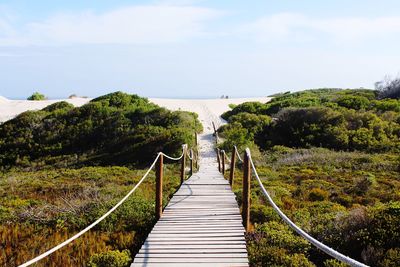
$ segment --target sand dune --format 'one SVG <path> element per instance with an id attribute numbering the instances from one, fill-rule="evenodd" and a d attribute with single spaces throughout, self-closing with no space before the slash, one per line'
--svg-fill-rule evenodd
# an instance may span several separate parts
<path id="1" fill-rule="evenodd" d="M 270 98 L 264 97 L 258 98 L 243 98 L 221 99 L 174 99 L 152 98 L 148 99 L 152 102 L 169 109 L 174 110 L 182 110 L 195 112 L 199 114 L 199 117 L 203 124 L 205 129 L 210 126 L 211 121 L 214 121 L 218 125 L 224 122 L 219 116 L 224 112 L 230 109 L 228 104 L 239 104 L 244 102 L 253 101 L 267 102 Z M 39 110 L 51 104 L 61 101 L 66 101 L 76 106 L 80 106 L 91 100 L 90 98 L 59 99 L 55 100 L 32 101 L 26 100 L 10 100 L 1 96 L 0 97 L 0 122 L 3 122 L 13 118 L 23 112 L 30 110 Z"/>
<path id="2" fill-rule="evenodd" d="M 1 96 L 0 97 L 0 122 L 3 122 L 13 118 L 19 114 L 26 111 L 31 110 L 39 110 L 51 104 L 62 101 L 65 101 L 74 105 L 75 106 L 81 106 L 91 100 L 87 98 L 58 99 L 52 100 L 33 101 L 27 100 L 10 100 Z"/>

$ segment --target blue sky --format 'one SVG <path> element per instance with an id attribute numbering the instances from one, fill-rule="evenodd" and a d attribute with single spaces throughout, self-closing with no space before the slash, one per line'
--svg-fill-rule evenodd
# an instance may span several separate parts
<path id="1" fill-rule="evenodd" d="M 232 97 L 249 96 L 263 96 L 278 92 L 322 87 L 373 88 L 374 83 L 387 75 L 398 75 L 400 68 L 400 53 L 398 49 L 400 38 L 400 2 L 392 0 L 344 0 L 216 1 L 165 0 L 151 1 L 112 1 L 98 0 L 86 1 L 22 0 L 0 1 L 0 95 L 12 98 L 24 98 L 37 90 L 53 98 L 77 94 L 83 96 L 95 96 L 118 90 L 150 97 L 217 97 L 224 94 Z"/>

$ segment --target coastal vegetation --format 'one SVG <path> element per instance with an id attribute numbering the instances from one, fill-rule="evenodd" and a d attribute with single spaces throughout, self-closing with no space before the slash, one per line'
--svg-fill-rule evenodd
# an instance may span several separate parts
<path id="1" fill-rule="evenodd" d="M 346 255 L 372 266 L 397 266 L 400 260 L 400 100 L 395 98 L 382 98 L 379 91 L 361 90 L 318 89 L 292 93 L 279 94 L 268 103 L 246 103 L 238 105 L 222 116 L 229 122 L 218 130 L 224 141 L 220 146 L 227 151 L 231 151 L 233 144 L 237 145 L 241 151 L 247 146 L 251 148 L 256 167 L 265 186 L 278 206 L 298 225 L 318 240 Z M 315 248 L 299 236 L 285 224 L 267 202 L 253 178 L 251 217 L 253 229 L 247 237 L 249 256 L 252 266 L 345 266 Z M 240 203 L 241 199 L 241 172 L 236 173 L 234 189 Z"/>
<path id="2" fill-rule="evenodd" d="M 117 92 L 96 98 L 81 107 L 74 107 L 66 102 L 55 103 L 39 111 L 28 111 L 0 125 L 0 266 L 16 266 L 29 260 L 67 239 L 96 220 L 120 200 L 141 178 L 159 151 L 177 156 L 182 152 L 182 144 L 194 145 L 194 133 L 203 129 L 195 113 L 179 111 L 173 112 L 160 107 L 139 96 Z M 133 195 L 105 220 L 69 245 L 40 261 L 36 266 L 128 266 L 155 222 L 154 210 L 155 204 L 155 176 L 152 171 L 149 176 Z M 164 203 L 165 204 L 179 186 L 179 165 L 165 159 Z"/>
<path id="3" fill-rule="evenodd" d="M 40 100 L 46 100 L 47 98 L 46 96 L 38 92 L 34 92 L 32 95 L 27 98 L 27 100 L 39 101 Z"/>
<path id="4" fill-rule="evenodd" d="M 51 105 L 39 111 L 26 111 L 15 118 L 0 125 L 0 165 L 2 169 L 8 169 L 12 167 L 19 167 L 32 170 L 50 167 L 66 167 L 124 165 L 137 165 L 146 164 L 155 157 L 156 153 L 162 150 L 166 153 L 176 155 L 181 149 L 181 145 L 185 143 L 189 145 L 194 145 L 194 132 L 202 129 L 195 113 L 179 111 L 170 111 L 160 107 L 139 96 L 116 92 L 96 98 L 81 107 L 76 107 L 66 102 L 59 102 Z"/>

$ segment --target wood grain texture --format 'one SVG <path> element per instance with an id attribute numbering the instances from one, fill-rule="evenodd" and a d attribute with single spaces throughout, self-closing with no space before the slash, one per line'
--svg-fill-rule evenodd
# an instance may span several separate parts
<path id="1" fill-rule="evenodd" d="M 228 181 L 217 171 L 209 168 L 195 174 L 181 185 L 165 209 L 160 219 L 156 224 L 134 260 L 131 267 L 146 266 L 248 266 L 248 258 L 244 234 L 245 230 L 243 226 L 239 208 Z"/>

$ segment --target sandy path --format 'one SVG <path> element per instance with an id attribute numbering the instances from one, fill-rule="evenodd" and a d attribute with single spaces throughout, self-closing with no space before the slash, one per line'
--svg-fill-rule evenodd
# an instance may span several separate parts
<path id="1" fill-rule="evenodd" d="M 215 168 L 216 163 L 214 147 L 214 143 L 212 121 L 218 127 L 226 122 L 219 116 L 226 111 L 230 110 L 229 104 L 238 104 L 250 101 L 259 101 L 264 103 L 270 100 L 270 98 L 265 97 L 263 98 L 249 98 L 227 99 L 211 99 L 205 100 L 191 99 L 168 99 L 152 98 L 149 100 L 163 107 L 173 110 L 179 110 L 195 112 L 199 115 L 199 119 L 202 124 L 204 129 L 203 133 L 199 135 L 200 155 L 200 166 L 205 166 Z"/>

